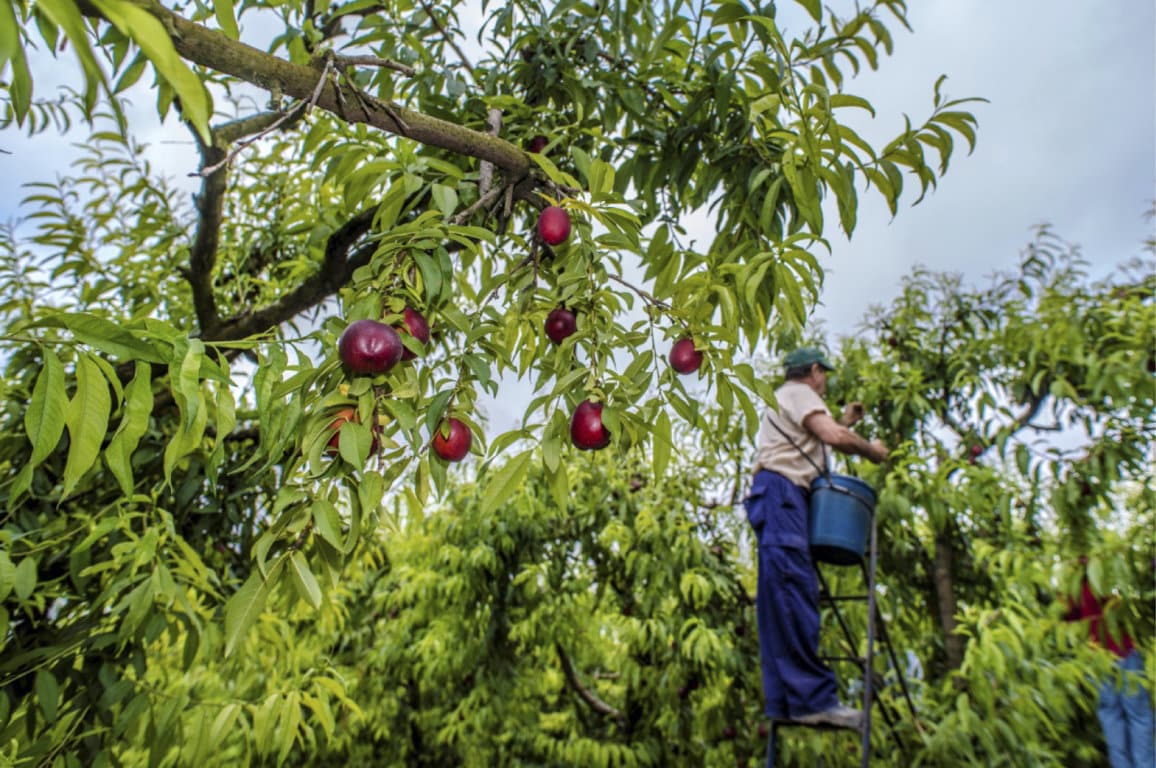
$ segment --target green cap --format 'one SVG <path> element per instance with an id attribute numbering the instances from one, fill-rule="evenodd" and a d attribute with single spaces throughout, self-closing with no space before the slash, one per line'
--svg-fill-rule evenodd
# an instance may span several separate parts
<path id="1" fill-rule="evenodd" d="M 783 361 L 785 368 L 789 369 L 801 367 L 806 367 L 816 363 L 826 370 L 831 371 L 836 369 L 819 349 L 812 347 L 802 347 L 794 350 L 786 355 Z"/>

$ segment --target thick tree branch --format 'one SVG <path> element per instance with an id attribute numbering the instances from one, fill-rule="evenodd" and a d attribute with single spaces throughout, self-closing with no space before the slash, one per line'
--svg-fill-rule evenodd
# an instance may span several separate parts
<path id="1" fill-rule="evenodd" d="M 349 254 L 359 239 L 370 231 L 376 211 L 375 205 L 360 212 L 331 234 L 327 242 L 324 261 L 318 271 L 304 281 L 295 289 L 271 304 L 252 312 L 236 316 L 220 323 L 211 336 L 205 336 L 206 340 L 221 341 L 237 340 L 263 333 L 277 326 L 335 293 L 351 278 L 354 271 L 368 263 L 376 249 L 376 243 L 366 243 Z"/>
<path id="2" fill-rule="evenodd" d="M 325 82 L 316 102 L 317 106 L 351 123 L 365 123 L 385 131 L 459 154 L 490 161 L 514 179 L 524 176 L 530 169 L 530 158 L 521 148 L 499 138 L 368 96 L 356 88 L 347 79 Z M 135 0 L 143 8 L 161 21 L 169 32 L 175 49 L 182 58 L 216 72 L 233 76 L 267 90 L 302 100 L 310 100 L 325 65 L 322 59 L 312 66 L 294 64 L 188 20 L 165 7 L 157 0 Z"/>
<path id="3" fill-rule="evenodd" d="M 244 137 L 264 132 L 284 117 L 274 112 L 267 112 L 224 124 L 212 130 L 212 144 L 206 144 L 192 131 L 201 155 L 203 168 L 214 167 L 212 171 L 204 175 L 200 192 L 195 198 L 198 215 L 197 227 L 190 250 L 188 279 L 191 287 L 194 309 L 202 336 L 211 339 L 220 320 L 213 289 L 213 276 L 218 248 L 228 179 L 227 164 L 223 162 L 230 145 Z"/>
<path id="4" fill-rule="evenodd" d="M 560 643 L 556 642 L 556 649 L 566 678 L 576 692 L 595 712 L 621 721 L 625 719 L 623 713 L 605 702 L 581 683 L 571 660 Z"/>

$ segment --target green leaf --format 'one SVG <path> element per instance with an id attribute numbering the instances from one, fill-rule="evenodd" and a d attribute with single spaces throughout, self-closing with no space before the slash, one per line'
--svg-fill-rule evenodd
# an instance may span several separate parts
<path id="1" fill-rule="evenodd" d="M 225 610 L 225 655 L 229 656 L 263 611 L 272 587 L 273 581 L 284 561 L 283 557 L 277 561 L 270 570 L 268 578 L 264 578 L 259 570 L 253 570 L 241 588 L 228 600 Z"/>
<path id="2" fill-rule="evenodd" d="M 90 355 L 86 354 L 78 359 L 76 373 L 77 384 L 74 396 L 68 405 L 65 418 L 70 438 L 70 445 L 63 477 L 62 497 L 67 497 L 85 474 L 97 461 L 102 443 L 107 433 L 111 404 L 109 385 L 100 368 Z"/>
<path id="3" fill-rule="evenodd" d="M 213 0 L 214 15 L 223 33 L 235 40 L 239 40 L 239 31 L 236 19 L 233 0 Z"/>
<path id="4" fill-rule="evenodd" d="M 34 684 L 38 704 L 46 720 L 50 723 L 56 722 L 59 705 L 59 688 L 56 679 L 47 669 L 42 668 L 37 671 Z"/>
<path id="5" fill-rule="evenodd" d="M 506 501 L 511 497 L 527 474 L 531 461 L 532 451 L 527 450 L 510 459 L 488 479 L 481 505 L 481 515 L 486 516 L 492 514 Z"/>
<path id="6" fill-rule="evenodd" d="M 314 529 L 323 539 L 334 547 L 340 550 L 344 546 L 340 535 L 341 523 L 339 514 L 335 506 L 329 501 L 325 499 L 315 499 L 312 506 Z"/>
<path id="7" fill-rule="evenodd" d="M 236 425 L 236 406 L 232 391 L 228 384 L 218 383 L 215 387 L 215 443 L 206 468 L 206 474 L 211 483 L 216 487 L 218 470 L 225 458 L 225 448 L 227 436 L 231 433 Z"/>
<path id="8" fill-rule="evenodd" d="M 12 562 L 8 553 L 0 548 L 0 601 L 5 600 L 11 592 L 16 580 L 16 567 Z"/>
<path id="9" fill-rule="evenodd" d="M 148 429 L 149 419 L 154 401 L 151 386 L 151 368 L 148 363 L 138 361 L 133 379 L 125 389 L 124 404 L 120 423 L 104 454 L 106 462 L 125 496 L 131 496 L 133 485 L 131 458 L 141 438 Z"/>
<path id="10" fill-rule="evenodd" d="M 4 64 L 13 59 L 22 49 L 20 42 L 19 26 L 13 6 L 10 0 L 0 0 L 0 72 L 3 72 Z"/>
<path id="11" fill-rule="evenodd" d="M 199 448 L 207 421 L 207 408 L 200 384 L 201 361 L 204 356 L 204 344 L 198 339 L 192 339 L 177 346 L 186 346 L 180 365 L 170 364 L 170 374 L 172 393 L 181 413 L 181 425 L 165 449 L 164 468 L 166 483 L 171 483 L 171 475 L 178 461 Z"/>
<path id="12" fill-rule="evenodd" d="M 32 594 L 35 589 L 38 579 L 37 562 L 34 557 L 28 556 L 23 558 L 15 568 L 12 580 L 13 592 L 19 600 L 27 600 Z"/>
<path id="13" fill-rule="evenodd" d="M 660 410 L 656 418 L 652 432 L 653 440 L 653 469 L 655 477 L 661 479 L 664 475 L 669 462 L 672 444 L 672 428 L 669 416 L 665 410 Z"/>
<path id="14" fill-rule="evenodd" d="M 93 4 L 123 34 L 132 38 L 153 64 L 159 76 L 169 84 L 180 99 L 182 115 L 188 120 L 206 143 L 211 141 L 208 123 L 212 112 L 209 94 L 200 80 L 179 57 L 166 30 L 159 20 L 141 7 L 122 0 L 92 0 Z"/>
<path id="15" fill-rule="evenodd" d="M 58 313 L 18 327 L 25 328 L 52 327 L 63 328 L 71 332 L 76 340 L 118 359 L 127 360 L 143 360 L 155 363 L 165 363 L 165 357 L 150 343 L 138 337 L 123 326 L 101 317 L 85 313 Z"/>
<path id="16" fill-rule="evenodd" d="M 312 572 L 304 555 L 299 551 L 294 551 L 290 557 L 290 563 L 296 586 L 300 595 L 315 609 L 320 607 L 322 599 L 322 593 L 318 581 Z"/>
<path id="17" fill-rule="evenodd" d="M 796 2 L 806 10 L 814 20 L 816 22 L 822 22 L 822 9 L 820 0 L 796 0 Z"/>
<path id="18" fill-rule="evenodd" d="M 63 366 L 54 353 L 46 348 L 43 352 L 45 363 L 37 378 L 29 405 L 24 417 L 25 431 L 32 445 L 32 452 L 27 464 L 35 467 L 45 460 L 58 445 L 65 426 L 65 413 L 67 404 Z"/>

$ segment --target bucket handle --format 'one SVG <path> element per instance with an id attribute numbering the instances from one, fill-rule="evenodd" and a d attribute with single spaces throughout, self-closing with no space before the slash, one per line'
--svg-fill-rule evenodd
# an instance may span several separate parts
<path id="1" fill-rule="evenodd" d="M 874 504 L 862 496 L 853 491 L 836 485 L 832 482 L 820 490 L 830 490 L 850 496 L 862 505 L 866 510 L 869 516 L 873 516 L 874 512 Z"/>

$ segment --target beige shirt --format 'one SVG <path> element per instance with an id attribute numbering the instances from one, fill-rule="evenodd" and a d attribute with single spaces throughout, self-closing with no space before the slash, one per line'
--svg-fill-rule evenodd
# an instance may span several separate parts
<path id="1" fill-rule="evenodd" d="M 754 471 L 765 469 L 778 473 L 797 485 L 807 488 L 819 473 L 813 465 L 800 453 L 800 449 L 808 454 L 816 466 L 825 468 L 824 446 L 820 440 L 802 425 L 806 417 L 817 412 L 830 413 L 822 398 L 806 384 L 796 381 L 788 381 L 775 391 L 779 411 L 769 408 L 764 412 L 760 425 Z M 772 420 L 799 448 L 794 447 L 772 424 Z"/>

